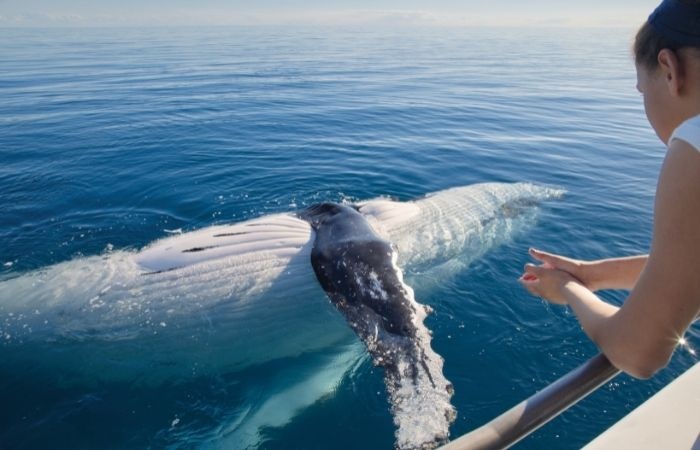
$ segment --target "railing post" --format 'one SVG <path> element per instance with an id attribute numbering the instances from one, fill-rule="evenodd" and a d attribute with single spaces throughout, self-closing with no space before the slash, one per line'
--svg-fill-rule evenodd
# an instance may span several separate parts
<path id="1" fill-rule="evenodd" d="M 619 370 L 611 364 L 603 354 L 599 354 L 535 394 L 494 419 L 488 423 L 439 448 L 438 450 L 489 450 L 504 449 L 513 445 L 561 413 L 618 374 Z"/>

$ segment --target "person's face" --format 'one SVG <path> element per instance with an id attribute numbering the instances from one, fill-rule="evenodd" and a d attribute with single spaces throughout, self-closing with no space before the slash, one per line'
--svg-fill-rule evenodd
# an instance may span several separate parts
<path id="1" fill-rule="evenodd" d="M 644 107 L 649 122 L 659 138 L 666 144 L 676 125 L 673 118 L 675 116 L 674 105 L 671 104 L 672 98 L 670 94 L 667 82 L 661 69 L 657 68 L 653 70 L 637 65 L 637 89 L 642 94 L 644 101 Z"/>

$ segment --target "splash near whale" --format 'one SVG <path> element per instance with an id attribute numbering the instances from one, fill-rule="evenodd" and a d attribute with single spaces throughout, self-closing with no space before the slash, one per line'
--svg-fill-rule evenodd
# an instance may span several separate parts
<path id="1" fill-rule="evenodd" d="M 117 382 L 145 384 L 172 383 L 198 376 L 225 374 L 271 360 L 327 348 L 346 348 L 359 336 L 375 364 L 383 368 L 399 449 L 429 448 L 446 439 L 455 413 L 450 401 L 453 389 L 442 373 L 443 359 L 430 348 L 430 331 L 423 325 L 427 309 L 417 302 L 403 275 L 408 274 L 412 284 L 454 275 L 489 250 L 533 224 L 541 201 L 561 196 L 563 191 L 524 183 L 490 183 L 447 189 L 413 201 L 401 202 L 381 198 L 352 204 L 320 204 L 295 213 L 270 215 L 231 225 L 216 226 L 159 240 L 140 251 L 120 251 L 68 261 L 0 281 L 0 375 L 26 369 L 33 373 L 60 374 L 64 385 Z M 342 376 L 337 364 L 329 365 L 323 385 L 332 385 L 330 378 Z M 246 436 L 255 436 L 252 423 L 232 426 L 246 429 Z M 339 358 L 350 367 L 354 358 Z M 300 408 L 287 401 L 281 407 Z M 265 427 L 260 414 L 254 416 Z"/>

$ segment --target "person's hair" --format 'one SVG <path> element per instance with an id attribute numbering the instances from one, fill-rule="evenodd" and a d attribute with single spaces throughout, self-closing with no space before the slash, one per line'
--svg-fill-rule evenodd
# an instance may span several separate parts
<path id="1" fill-rule="evenodd" d="M 658 67 L 658 54 L 663 49 L 667 49 L 675 51 L 681 48 L 689 47 L 691 46 L 681 44 L 660 35 L 647 21 L 640 28 L 636 35 L 633 49 L 636 65 L 652 70 Z M 680 0 L 683 4 L 700 5 L 700 0 Z"/>

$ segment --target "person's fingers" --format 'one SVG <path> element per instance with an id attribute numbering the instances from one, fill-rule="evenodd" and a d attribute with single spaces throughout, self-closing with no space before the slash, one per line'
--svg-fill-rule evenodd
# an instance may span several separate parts
<path id="1" fill-rule="evenodd" d="M 550 270 L 552 269 L 548 269 L 541 266 L 535 266 L 534 264 L 528 263 L 527 262 L 524 267 L 525 274 L 528 274 L 539 278 L 540 274 L 542 274 L 544 270 Z"/>
<path id="2" fill-rule="evenodd" d="M 560 259 L 556 255 L 546 252 L 532 248 L 529 248 L 529 254 L 535 259 L 544 262 L 549 262 L 554 261 Z"/>
<path id="3" fill-rule="evenodd" d="M 533 274 L 529 273 L 525 273 L 521 278 L 522 280 L 527 281 L 533 281 L 539 279 Z"/>
<path id="4" fill-rule="evenodd" d="M 544 263 L 544 265 L 553 268 L 560 268 L 568 271 L 572 269 L 572 265 L 571 261 L 567 258 L 562 257 L 557 255 L 531 248 L 529 252 L 532 257 Z"/>

